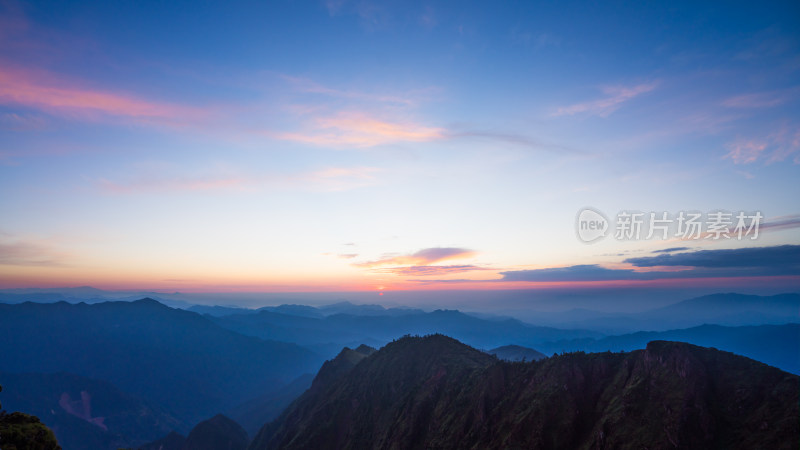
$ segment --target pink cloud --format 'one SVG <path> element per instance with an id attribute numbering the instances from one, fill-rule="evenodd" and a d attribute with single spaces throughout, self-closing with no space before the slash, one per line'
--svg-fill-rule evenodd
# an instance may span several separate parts
<path id="1" fill-rule="evenodd" d="M 763 138 L 740 138 L 727 145 L 728 151 L 722 158 L 730 159 L 736 164 L 750 164 L 759 161 L 763 161 L 768 164 L 790 160 L 796 164 L 800 164 L 800 128 L 784 126 Z"/>
<path id="2" fill-rule="evenodd" d="M 748 164 L 756 161 L 767 147 L 766 143 L 761 141 L 747 140 L 738 140 L 728 145 L 729 152 L 725 156 L 725 158 L 729 158 L 736 164 Z"/>
<path id="3" fill-rule="evenodd" d="M 387 257 L 377 260 L 354 264 L 354 266 L 364 268 L 372 268 L 390 265 L 426 266 L 432 264 L 449 260 L 472 258 L 477 254 L 471 250 L 462 248 L 440 247 L 434 247 L 421 250 L 412 254 Z"/>
<path id="4" fill-rule="evenodd" d="M 390 273 L 403 276 L 441 276 L 468 272 L 472 271 L 489 270 L 485 268 L 472 265 L 424 265 L 422 266 L 392 267 L 376 269 L 375 272 L 386 273 Z"/>
<path id="5" fill-rule="evenodd" d="M 77 83 L 41 70 L 0 67 L 0 104 L 15 105 L 41 110 L 49 113 L 73 116 L 80 115 L 91 118 L 98 115 L 133 118 L 139 120 L 158 120 L 168 122 L 182 122 L 204 115 L 201 110 L 167 103 L 149 101 L 129 94 L 98 90 L 84 87 Z"/>
<path id="6" fill-rule="evenodd" d="M 592 101 L 580 103 L 558 108 L 552 115 L 557 116 L 584 114 L 594 115 L 602 117 L 607 117 L 615 111 L 624 103 L 642 94 L 652 91 L 658 86 L 658 82 L 651 82 L 630 87 L 618 86 L 604 88 L 603 91 L 608 97 Z"/>
<path id="7" fill-rule="evenodd" d="M 743 108 L 747 109 L 764 108 L 777 106 L 785 102 L 786 98 L 785 96 L 774 93 L 756 93 L 752 94 L 748 94 L 732 97 L 722 102 L 724 106 L 732 108 Z"/>
<path id="8" fill-rule="evenodd" d="M 22 240 L 3 240 L 6 242 L 0 241 L 0 266 L 4 265 L 19 266 L 48 266 L 55 267 L 62 266 L 63 262 L 67 255 L 48 243 Z"/>
<path id="9" fill-rule="evenodd" d="M 369 147 L 398 142 L 423 142 L 441 139 L 446 136 L 445 129 L 425 126 L 411 122 L 399 122 L 382 120 L 361 112 L 345 112 L 329 117 L 316 118 L 312 123 L 309 131 L 298 133 L 282 133 L 270 134 L 274 138 L 301 142 L 325 146 L 336 146 Z"/>

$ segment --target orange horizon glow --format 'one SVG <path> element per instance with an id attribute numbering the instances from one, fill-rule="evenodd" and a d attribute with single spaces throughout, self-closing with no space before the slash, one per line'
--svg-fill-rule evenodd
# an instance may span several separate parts
<path id="1" fill-rule="evenodd" d="M 619 289 L 643 287 L 658 288 L 704 287 L 708 288 L 751 287 L 761 283 L 794 285 L 800 284 L 800 276 L 763 276 L 759 277 L 741 277 L 693 278 L 650 280 L 623 280 L 568 282 L 527 282 L 523 281 L 503 282 L 498 279 L 455 282 L 432 282 L 428 283 L 408 281 L 378 284 L 362 281 L 335 283 L 317 281 L 298 284 L 264 283 L 255 282 L 247 283 L 220 282 L 203 284 L 199 283 L 184 284 L 166 280 L 161 282 L 103 281 L 86 279 L 72 282 L 62 279 L 49 278 L 45 281 L 31 278 L 14 280 L 0 279 L 0 289 L 16 289 L 90 287 L 111 291 L 128 292 L 139 291 L 169 293 L 314 293 L 337 292 L 370 292 L 390 294 L 394 291 L 447 291 L 480 290 L 484 291 L 527 290 L 596 289 Z"/>

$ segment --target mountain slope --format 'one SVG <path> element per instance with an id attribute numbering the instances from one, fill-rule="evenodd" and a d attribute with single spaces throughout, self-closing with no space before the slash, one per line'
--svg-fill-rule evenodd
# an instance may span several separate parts
<path id="1" fill-rule="evenodd" d="M 131 302 L 109 302 L 91 305 L 62 303 L 48 304 L 25 303 L 17 305 L 0 305 L 0 372 L 67 372 L 111 382 L 126 392 L 137 395 L 165 408 L 183 422 L 190 424 L 239 404 L 268 390 L 271 386 L 289 381 L 304 373 L 313 372 L 321 362 L 316 355 L 296 345 L 277 342 L 268 342 L 245 336 L 220 328 L 206 318 L 194 313 L 170 308 L 150 299 Z"/>
<path id="2" fill-rule="evenodd" d="M 25 411 L 36 416 L 54 432 L 61 446 L 68 450 L 78 450 L 115 449 L 121 447 L 133 447 L 161 436 L 173 429 L 181 429 L 186 427 L 176 419 L 134 396 L 122 392 L 109 383 L 65 373 L 53 374 L 22 374 L 0 373 L 0 380 L 6 387 L 3 393 L 3 403 L 8 409 Z"/>
<path id="3" fill-rule="evenodd" d="M 520 448 L 539 449 L 562 448 L 749 448 L 794 448 L 800 436 L 798 377 L 734 354 L 683 343 L 652 341 L 646 349 L 629 353 L 565 354 L 530 363 L 505 363 L 444 336 L 432 336 L 423 338 L 405 338 L 392 343 L 358 363 L 349 372 L 315 392 L 308 391 L 286 410 L 278 420 L 264 427 L 251 445 L 250 449 L 339 448 Z"/>
<path id="4" fill-rule="evenodd" d="M 314 377 L 310 374 L 305 374 L 285 385 L 279 385 L 275 389 L 265 393 L 232 409 L 225 414 L 244 428 L 250 436 L 254 436 L 264 424 L 273 420 L 293 401 L 309 388 Z"/>

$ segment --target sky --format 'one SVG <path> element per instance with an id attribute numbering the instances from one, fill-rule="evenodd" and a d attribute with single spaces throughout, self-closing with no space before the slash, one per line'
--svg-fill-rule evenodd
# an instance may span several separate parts
<path id="1" fill-rule="evenodd" d="M 20 2 L 0 0 L 0 289 L 89 285 L 109 290 L 144 289 L 166 292 L 364 292 L 382 296 L 401 291 L 493 290 L 696 287 L 709 290 L 800 291 L 800 5 L 796 2 L 418 2 L 344 0 L 249 2 Z M 650 216 L 668 219 L 665 233 L 626 234 L 625 217 L 641 213 L 647 228 Z M 584 208 L 606 223 L 605 234 L 585 243 L 578 230 Z M 702 228 L 697 236 L 681 234 L 678 216 L 699 213 Z M 751 225 L 740 239 L 736 227 L 739 214 Z"/>

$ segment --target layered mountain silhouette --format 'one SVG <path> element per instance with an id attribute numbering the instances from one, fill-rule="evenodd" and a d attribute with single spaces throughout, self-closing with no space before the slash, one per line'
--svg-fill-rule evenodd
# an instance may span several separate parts
<path id="1" fill-rule="evenodd" d="M 217 324 L 233 331 L 262 338 L 297 343 L 301 345 L 317 345 L 325 343 L 335 343 L 336 352 L 344 345 L 354 342 L 382 345 L 401 335 L 440 333 L 447 334 L 472 345 L 491 348 L 512 343 L 534 347 L 541 342 L 566 339 L 603 337 L 600 333 L 583 330 L 566 330 L 530 325 L 514 319 L 506 318 L 491 320 L 478 318 L 455 310 L 437 310 L 429 313 L 413 312 L 400 315 L 364 315 L 336 314 L 321 318 L 297 316 L 263 310 L 257 313 L 239 314 L 211 318 Z"/>
<path id="2" fill-rule="evenodd" d="M 589 440 L 585 423 L 623 424 L 608 400 L 616 392 L 652 400 L 661 381 L 642 377 L 650 391 L 637 390 L 619 380 L 644 374 L 622 370 L 640 364 L 636 356 L 657 350 L 650 341 L 679 341 L 733 352 L 796 374 L 800 373 L 800 324 L 790 323 L 797 314 L 797 293 L 768 297 L 722 294 L 691 299 L 662 309 L 624 317 L 644 325 L 662 315 L 665 323 L 775 321 L 775 325 L 741 326 L 704 325 L 683 329 L 645 331 L 609 336 L 596 331 L 535 326 L 510 318 L 474 315 L 450 310 L 423 311 L 343 302 L 323 307 L 290 304 L 253 310 L 231 307 L 191 307 L 195 312 L 168 307 L 153 299 L 107 302 L 96 296 L 91 304 L 53 300 L 103 293 L 87 287 L 66 292 L 21 290 L 3 294 L 17 300 L 40 297 L 49 304 L 30 303 L 0 304 L 0 383 L 9 386 L 3 394 L 8 408 L 32 413 L 53 430 L 64 450 L 134 448 L 183 448 L 197 424 L 224 412 L 225 416 L 210 424 L 236 423 L 237 427 L 220 427 L 216 430 L 244 430 L 257 446 L 297 447 L 332 442 L 324 427 L 336 425 L 337 434 L 350 429 L 351 422 L 329 419 L 284 442 L 280 436 L 290 436 L 292 420 L 305 421 L 305 414 L 321 414 L 332 400 L 356 386 L 342 385 L 335 391 L 328 391 L 383 358 L 385 368 L 372 367 L 359 384 L 383 399 L 375 411 L 387 407 L 396 414 L 392 419 L 372 413 L 379 420 L 368 442 L 404 442 L 435 447 L 453 436 L 407 431 L 426 420 L 453 420 L 461 428 L 475 403 L 490 404 L 472 397 L 477 389 L 504 405 L 515 406 L 516 415 L 524 419 L 530 411 L 494 390 L 529 376 L 553 383 L 551 389 L 557 392 L 556 376 L 531 367 L 550 367 L 565 376 L 590 380 L 604 389 L 581 385 L 589 397 L 555 399 L 522 389 L 519 393 L 557 409 L 562 402 L 574 401 L 581 413 L 569 418 L 582 424 L 574 429 L 554 427 L 582 440 L 565 443 L 554 436 L 544 437 L 539 446 L 615 447 L 604 440 L 615 433 L 602 429 L 602 440 Z M 729 379 L 688 347 L 693 364 L 686 379 L 705 390 L 684 391 L 679 382 L 676 395 L 703 411 L 708 440 L 695 441 L 681 434 L 695 416 L 675 416 L 677 442 L 700 442 L 722 448 L 720 431 L 745 419 L 723 416 L 730 407 L 720 395 L 738 396 Z M 491 349 L 484 353 L 447 339 L 434 345 L 438 350 L 419 347 L 411 360 L 399 353 L 381 357 L 387 350 L 410 345 L 406 339 L 394 341 L 399 335 L 444 333 L 476 348 Z M 576 364 L 569 370 L 552 365 L 570 355 L 544 358 L 554 353 L 634 351 L 629 354 L 572 355 Z M 753 365 L 737 373 L 752 381 L 768 375 L 764 366 L 742 358 Z M 463 403 L 439 403 L 441 386 L 455 391 Z M 483 411 L 492 420 L 514 429 L 499 412 Z M 476 381 L 490 376 L 504 380 L 488 387 Z M 497 445 L 511 447 L 531 444 L 514 438 Z M 391 433 L 381 428 L 390 420 L 402 420 Z M 392 395 L 409 395 L 401 409 Z M 436 388 L 425 397 L 430 386 L 417 384 L 421 376 Z M 690 404 L 664 403 L 673 412 Z M 782 403 L 778 402 L 763 410 L 767 417 Z M 371 400 L 357 397 L 350 410 Z M 230 442 L 241 442 L 239 431 L 230 433 Z M 341 445 L 357 447 L 364 442 L 344 440 Z M 492 440 L 482 440 L 476 446 L 498 444 Z M 593 314 L 588 311 L 581 319 L 588 324 Z M 444 407 L 452 410 L 449 417 L 442 416 Z M 394 383 L 382 386 L 381 376 Z M 766 429 L 773 431 L 771 418 Z"/>
<path id="3" fill-rule="evenodd" d="M 799 377 L 731 353 L 675 342 L 653 341 L 645 349 L 627 353 L 568 353 L 529 363 L 508 363 L 442 335 L 424 337 L 407 337 L 393 342 L 369 356 L 365 356 L 350 369 L 327 374 L 274 421 L 263 428 L 251 444 L 250 449 L 353 448 L 516 448 L 539 449 L 559 448 L 748 448 L 795 448 L 800 436 Z M 352 355 L 345 352 L 335 359 L 346 360 Z M 348 365 L 334 360 L 331 365 Z"/>
<path id="4" fill-rule="evenodd" d="M 546 355 L 534 349 L 529 348 L 516 345 L 506 345 L 488 351 L 486 352 L 497 357 L 502 360 L 509 361 L 534 361 L 542 359 L 546 357 Z"/>
<path id="5" fill-rule="evenodd" d="M 658 332 L 640 332 L 597 339 L 579 339 L 542 343 L 539 348 L 549 353 L 569 351 L 587 351 L 591 352 L 614 351 L 628 351 L 645 348 L 646 344 L 653 340 L 667 340 L 687 342 L 697 345 L 716 348 L 752 358 L 795 374 L 800 374 L 800 324 L 786 324 L 784 325 L 770 325 L 731 327 L 712 325 L 705 325 L 691 328 Z"/>
<path id="6" fill-rule="evenodd" d="M 293 344 L 263 340 L 239 334 L 219 327 L 204 317 L 194 313 L 170 308 L 150 299 L 131 302 L 109 302 L 90 305 L 65 303 L 0 305 L 0 371 L 20 373 L 44 373 L 65 372 L 109 382 L 123 391 L 140 397 L 161 407 L 180 421 L 190 425 L 267 392 L 271 386 L 282 385 L 303 374 L 316 371 L 322 360 L 312 352 Z"/>
<path id="7" fill-rule="evenodd" d="M 553 326 L 565 328 L 582 328 L 594 330 L 609 334 L 618 334 L 641 330 L 656 331 L 694 327 L 706 324 L 712 324 L 728 326 L 739 326 L 771 324 L 800 323 L 800 294 L 790 293 L 768 296 L 748 295 L 732 293 L 719 293 L 681 301 L 667 306 L 636 313 L 623 314 L 602 312 L 583 309 L 552 313 L 541 313 L 530 316 L 530 320 Z"/>

